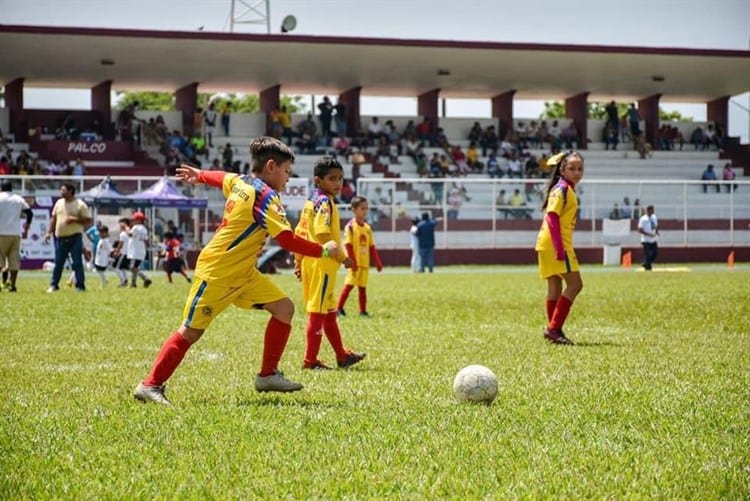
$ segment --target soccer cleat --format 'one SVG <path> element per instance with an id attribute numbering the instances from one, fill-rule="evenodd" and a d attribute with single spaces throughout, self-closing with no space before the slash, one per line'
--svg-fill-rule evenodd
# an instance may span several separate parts
<path id="1" fill-rule="evenodd" d="M 545 328 L 544 333 L 544 338 L 554 344 L 571 345 L 575 344 L 572 340 L 568 339 L 564 334 L 562 330 L 553 329 Z"/>
<path id="2" fill-rule="evenodd" d="M 315 360 L 314 362 L 310 363 L 304 363 L 302 368 L 304 369 L 311 370 L 332 370 L 332 367 L 326 365 L 326 364 L 319 360 Z"/>
<path id="3" fill-rule="evenodd" d="M 302 384 L 286 379 L 281 371 L 276 370 L 274 373 L 268 376 L 263 376 L 257 375 L 255 379 L 255 389 L 259 392 L 293 392 L 301 390 L 305 387 Z"/>
<path id="4" fill-rule="evenodd" d="M 369 318 L 371 315 L 366 311 L 362 311 L 364 312 L 360 312 L 359 315 L 361 317 L 365 317 Z"/>
<path id="5" fill-rule="evenodd" d="M 352 366 L 362 361 L 366 357 L 366 353 L 356 353 L 352 351 L 348 351 L 346 358 L 342 361 L 337 361 L 338 368 L 347 368 Z"/>
<path id="6" fill-rule="evenodd" d="M 14 293 L 18 291 L 17 290 L 15 286 L 11 286 L 8 288 L 8 292 Z"/>
<path id="7" fill-rule="evenodd" d="M 346 315 L 346 313 L 344 309 L 342 308 L 338 310 L 338 316 L 341 317 L 345 317 Z"/>
<path id="8" fill-rule="evenodd" d="M 54 286 L 50 286 L 47 290 L 46 292 L 49 293 L 53 293 L 58 291 L 59 289 L 58 287 Z"/>
<path id="9" fill-rule="evenodd" d="M 138 400 L 144 403 L 150 402 L 166 406 L 170 406 L 171 404 L 165 396 L 165 385 L 151 386 L 147 386 L 140 382 L 134 393 L 134 397 Z"/>
<path id="10" fill-rule="evenodd" d="M 144 281 L 144 288 L 148 288 L 152 283 L 152 280 L 148 279 Z"/>

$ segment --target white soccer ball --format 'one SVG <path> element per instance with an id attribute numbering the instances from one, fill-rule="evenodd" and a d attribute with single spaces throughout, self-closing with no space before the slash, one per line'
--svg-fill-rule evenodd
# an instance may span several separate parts
<path id="1" fill-rule="evenodd" d="M 479 365 L 471 365 L 464 368 L 458 372 L 454 379 L 453 388 L 456 399 L 461 402 L 484 403 L 488 405 L 493 401 L 496 396 L 498 387 L 496 375 L 489 368 Z"/>

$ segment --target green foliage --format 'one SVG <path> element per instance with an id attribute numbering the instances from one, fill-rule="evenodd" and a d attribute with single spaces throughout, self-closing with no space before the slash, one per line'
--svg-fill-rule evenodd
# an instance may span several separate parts
<path id="1" fill-rule="evenodd" d="M 635 273 L 589 265 L 582 270 L 586 287 L 576 301 L 565 328 L 578 347 L 555 347 L 543 341 L 545 285 L 533 267 L 439 267 L 435 274 L 415 275 L 401 268 L 371 275 L 368 291 L 369 320 L 350 315 L 339 322 L 347 345 L 369 353 L 363 364 L 347 371 L 304 372 L 300 368 L 305 342 L 300 286 L 290 272 L 272 278 L 298 305 L 290 341 L 280 365 L 288 377 L 306 384 L 304 391 L 290 395 L 258 394 L 251 387 L 260 363 L 267 313 L 229 307 L 190 351 L 168 384 L 169 409 L 135 402 L 131 391 L 147 373 L 164 339 L 178 326 L 189 285 L 178 276 L 170 287 L 160 272 L 149 289 L 118 289 L 111 274 L 109 287 L 101 290 L 96 275 L 89 273 L 85 295 L 66 288 L 53 295 L 45 294 L 48 273 L 20 272 L 18 294 L 1 293 L 0 366 L 5 395 L 0 404 L 0 499 L 375 499 L 396 498 L 419 499 L 744 499 L 748 492 L 750 341 L 747 329 L 747 267 L 729 271 L 704 267 L 688 273 Z M 499 376 L 499 395 L 491 407 L 455 403 L 450 386 L 457 371 L 472 362 L 488 366 Z M 325 340 L 320 358 L 333 363 L 331 349 Z M 349 298 L 348 311 L 357 313 L 356 294 Z"/>
<path id="2" fill-rule="evenodd" d="M 118 110 L 122 110 L 134 102 L 139 102 L 138 108 L 142 110 L 163 111 L 175 111 L 175 99 L 173 94 L 168 92 L 150 92 L 152 91 L 138 92 L 123 91 L 116 93 L 115 102 Z"/>
<path id="3" fill-rule="evenodd" d="M 564 102 L 558 101 L 549 102 L 544 101 L 544 110 L 538 118 L 547 120 L 552 119 L 560 119 L 566 117 L 565 107 Z M 593 119 L 607 119 L 606 108 L 608 102 L 587 102 L 587 117 Z M 659 113 L 659 117 L 660 121 L 693 121 L 693 117 L 687 117 L 676 111 L 665 112 L 660 106 Z M 626 115 L 630 103 L 616 102 L 619 117 Z"/>
<path id="4" fill-rule="evenodd" d="M 684 116 L 679 112 L 675 110 L 673 111 L 665 111 L 660 106 L 659 111 L 659 118 L 660 122 L 693 122 L 694 118 L 690 116 Z"/>
<path id="5" fill-rule="evenodd" d="M 542 119 L 558 119 L 565 118 L 566 116 L 564 103 L 559 101 L 554 101 L 550 102 L 546 101 L 544 103 L 544 110 L 539 118 Z"/>
<path id="6" fill-rule="evenodd" d="M 203 109 L 207 108 L 209 103 L 214 103 L 217 110 L 222 110 L 227 104 L 233 113 L 256 113 L 260 111 L 260 105 L 259 96 L 255 94 L 197 93 L 197 107 Z M 137 101 L 141 110 L 166 111 L 174 111 L 176 107 L 174 95 L 168 92 L 136 92 L 124 91 L 117 93 L 115 99 L 117 109 L 122 110 L 130 104 Z M 280 103 L 293 113 L 304 112 L 306 107 L 303 96 L 280 96 Z"/>

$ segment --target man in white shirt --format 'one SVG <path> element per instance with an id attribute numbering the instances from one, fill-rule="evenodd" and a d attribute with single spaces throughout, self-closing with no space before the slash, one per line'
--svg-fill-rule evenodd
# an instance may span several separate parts
<path id="1" fill-rule="evenodd" d="M 153 282 L 139 269 L 146 257 L 147 251 L 148 231 L 144 225 L 145 219 L 145 215 L 141 212 L 135 212 L 132 217 L 134 223 L 128 232 L 130 238 L 128 242 L 127 253 L 127 257 L 130 263 L 132 276 L 131 283 L 131 287 L 137 287 L 137 277 L 141 277 L 144 282 L 144 287 L 148 288 Z"/>
<path id="2" fill-rule="evenodd" d="M 6 265 L 10 278 L 8 288 L 9 292 L 16 292 L 16 281 L 20 266 L 20 248 L 21 238 L 27 238 L 29 228 L 34 214 L 24 199 L 19 195 L 12 193 L 12 182 L 3 180 L 0 190 L 0 267 L 4 268 L 3 273 L 4 283 L 5 279 Z M 19 231 L 19 223 L 22 213 L 27 218 L 20 233 Z"/>
<path id="3" fill-rule="evenodd" d="M 644 254 L 643 266 L 646 271 L 652 270 L 652 264 L 655 260 L 658 254 L 658 238 L 659 234 L 657 217 L 654 212 L 654 206 L 650 205 L 646 207 L 646 212 L 639 220 L 638 227 L 638 231 L 641 236 L 641 242 Z"/>

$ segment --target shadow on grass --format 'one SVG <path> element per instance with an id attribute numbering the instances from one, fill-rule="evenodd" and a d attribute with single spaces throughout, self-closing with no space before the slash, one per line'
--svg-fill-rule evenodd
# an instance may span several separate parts
<path id="1" fill-rule="evenodd" d="M 598 342 L 576 342 L 573 348 L 578 347 L 582 347 L 586 348 L 591 347 L 623 347 L 627 344 L 608 341 L 600 341 Z"/>
<path id="2" fill-rule="evenodd" d="M 235 405 L 238 407 L 279 407 L 312 408 L 333 408 L 343 406 L 339 403 L 329 401 L 311 400 L 289 399 L 282 396 L 260 396 L 254 399 L 247 398 L 238 400 Z"/>

